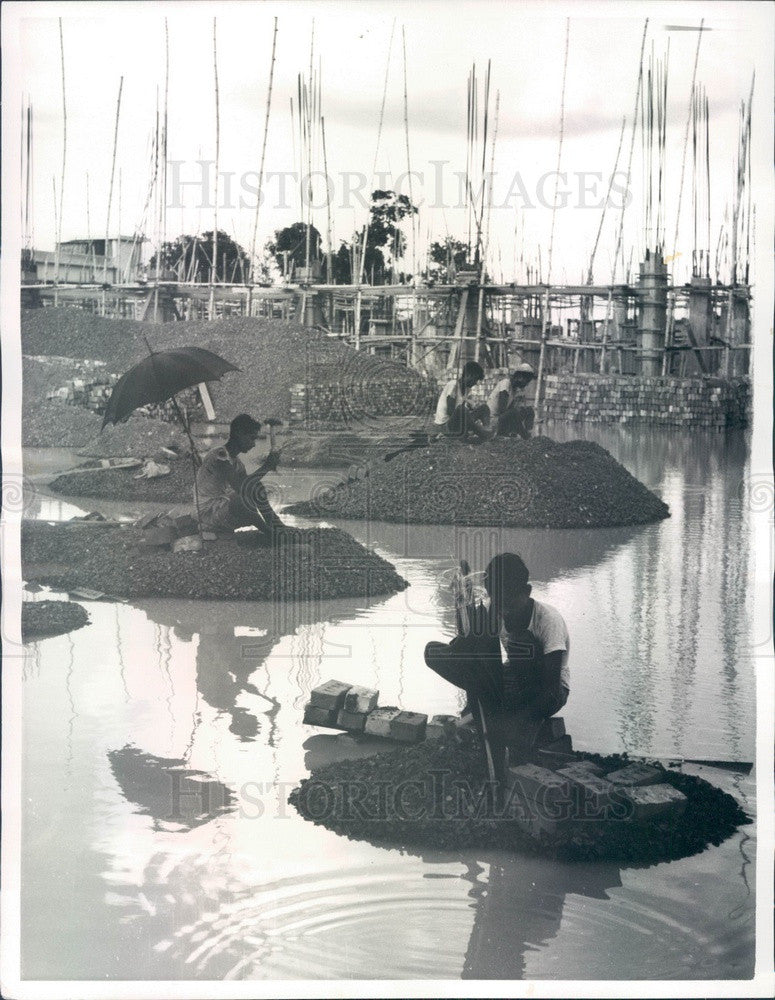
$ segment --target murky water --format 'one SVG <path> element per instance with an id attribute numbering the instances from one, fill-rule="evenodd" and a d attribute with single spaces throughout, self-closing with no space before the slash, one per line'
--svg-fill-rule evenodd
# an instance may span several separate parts
<path id="1" fill-rule="evenodd" d="M 745 978 L 753 970 L 753 825 L 698 856 L 645 869 L 557 863 L 534 857 L 487 852 L 407 853 L 345 840 L 300 819 L 286 801 L 289 788 L 321 761 L 363 752 L 353 740 L 301 726 L 302 707 L 311 688 L 329 676 L 380 688 L 380 702 L 432 713 L 458 710 L 458 693 L 423 667 L 424 643 L 451 633 L 451 601 L 438 576 L 464 553 L 480 568 L 494 550 L 519 550 L 533 573 L 535 593 L 564 611 L 571 634 L 571 697 L 562 714 L 578 748 L 720 760 L 754 759 L 754 655 L 761 638 L 752 633 L 750 548 L 753 517 L 746 486 L 747 442 L 743 436 L 589 429 L 584 433 L 600 442 L 671 505 L 672 518 L 644 528 L 585 531 L 497 531 L 339 522 L 359 540 L 376 546 L 412 584 L 406 592 L 366 606 L 348 600 L 278 609 L 264 604 L 159 600 L 138 604 L 87 603 L 92 622 L 86 629 L 29 646 L 24 660 L 22 974 L 28 979 L 390 978 Z M 684 765 L 727 789 L 754 811 L 754 778 L 698 765 Z M 35 499 L 33 513 L 50 519 L 102 504 Z M 308 493 L 318 476 L 278 476 L 277 497 L 287 501 Z M 552 436 L 579 437 L 579 430 L 555 427 Z"/>

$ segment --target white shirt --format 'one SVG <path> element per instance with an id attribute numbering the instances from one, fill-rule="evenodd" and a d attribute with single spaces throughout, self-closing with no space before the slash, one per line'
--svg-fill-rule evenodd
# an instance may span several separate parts
<path id="1" fill-rule="evenodd" d="M 569 656 L 570 640 L 566 624 L 561 614 L 553 606 L 534 600 L 531 618 L 527 628 L 542 644 L 544 656 L 558 651 L 562 653 L 560 683 L 569 690 Z M 501 642 L 505 652 L 509 634 L 504 626 L 501 630 Z"/>
<path id="2" fill-rule="evenodd" d="M 453 398 L 456 407 L 464 402 L 464 397 L 460 387 L 458 378 L 454 378 L 447 382 L 440 395 L 437 405 L 434 421 L 436 425 L 442 425 L 446 423 L 449 418 L 447 399 Z"/>
<path id="3" fill-rule="evenodd" d="M 492 417 L 501 416 L 504 411 L 518 399 L 524 399 L 525 395 L 525 388 L 515 388 L 512 384 L 510 376 L 506 376 L 498 382 L 488 398 L 488 407 Z M 499 397 L 502 392 L 506 392 L 508 395 L 506 406 L 501 408 Z"/>

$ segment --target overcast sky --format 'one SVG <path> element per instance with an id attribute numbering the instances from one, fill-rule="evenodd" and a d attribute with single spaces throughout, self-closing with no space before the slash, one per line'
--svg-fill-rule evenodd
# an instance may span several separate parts
<path id="1" fill-rule="evenodd" d="M 512 278 L 516 256 L 535 262 L 540 244 L 546 277 L 554 187 L 558 150 L 566 19 L 570 16 L 561 196 L 568 204 L 556 212 L 552 278 L 578 281 L 586 268 L 616 152 L 623 115 L 627 120 L 619 169 L 626 173 L 644 19 L 650 16 L 645 58 L 669 59 L 665 224 L 668 253 L 672 250 L 691 77 L 701 17 L 706 17 L 697 73 L 709 99 L 713 251 L 732 188 L 740 101 L 747 98 L 754 68 L 763 108 L 771 107 L 772 18 L 769 4 L 557 4 L 417 0 L 405 3 L 159 4 L 21 5 L 18 81 L 34 112 L 34 245 L 48 249 L 55 241 L 53 177 L 59 186 L 62 163 L 63 116 L 58 14 L 62 14 L 67 115 L 67 151 L 62 234 L 64 239 L 86 235 L 86 177 L 89 173 L 91 236 L 104 236 L 116 105 L 120 77 L 123 82 L 111 232 L 132 233 L 139 224 L 151 174 L 150 147 L 158 99 L 163 105 L 165 16 L 169 24 L 169 159 L 178 161 L 181 181 L 202 181 L 198 159 L 214 160 L 213 16 L 217 17 L 222 171 L 233 172 L 231 204 L 219 210 L 219 225 L 249 247 L 254 217 L 252 189 L 242 187 L 242 176 L 259 168 L 274 18 L 279 22 L 266 169 L 275 172 L 295 170 L 289 99 L 296 100 L 297 74 L 308 72 L 313 18 L 315 65 L 321 68 L 329 173 L 335 186 L 333 228 L 336 242 L 364 223 L 366 211 L 349 188 L 393 187 L 407 163 L 404 129 L 402 27 L 406 37 L 409 137 L 414 199 L 420 203 L 418 255 L 429 238 L 466 235 L 465 213 L 459 208 L 459 179 L 466 157 L 466 81 L 475 61 L 482 89 L 488 58 L 492 61 L 490 137 L 494 128 L 496 91 L 500 91 L 493 208 L 490 214 L 490 268 L 495 277 Z M 259 245 L 277 228 L 299 220 L 298 188 L 289 178 L 284 202 L 277 176 L 266 184 L 267 200 L 259 216 Z M 637 258 L 645 247 L 641 134 L 634 143 L 631 203 L 626 212 L 625 245 Z M 201 207 L 200 184 L 185 187 L 182 206 L 168 209 L 167 236 L 212 228 L 213 210 Z M 685 178 L 676 274 L 690 260 L 692 241 L 691 150 Z M 621 198 L 607 213 L 596 266 L 596 279 L 609 280 Z M 372 178 L 390 37 L 394 25 L 383 129 L 376 163 L 384 178 Z M 766 165 L 770 122 L 755 122 L 755 137 Z M 316 209 L 312 220 L 325 235 L 326 211 Z M 157 240 L 153 219 L 146 221 L 145 234 Z M 118 169 L 121 176 L 121 218 L 118 214 Z M 171 183 L 167 201 L 177 202 Z"/>

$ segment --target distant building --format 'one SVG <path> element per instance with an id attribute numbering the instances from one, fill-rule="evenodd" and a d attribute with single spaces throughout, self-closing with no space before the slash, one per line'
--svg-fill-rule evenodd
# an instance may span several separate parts
<path id="1" fill-rule="evenodd" d="M 107 268 L 105 255 L 106 239 L 75 239 L 61 242 L 54 251 L 29 250 L 22 253 L 22 283 L 53 283 L 56 279 L 61 284 L 108 283 L 112 285 L 137 281 L 142 275 L 142 248 L 146 237 L 118 236 L 107 240 Z"/>

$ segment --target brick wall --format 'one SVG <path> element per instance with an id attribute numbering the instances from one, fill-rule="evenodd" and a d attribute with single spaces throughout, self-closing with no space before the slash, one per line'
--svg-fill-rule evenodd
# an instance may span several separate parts
<path id="1" fill-rule="evenodd" d="M 751 406 L 750 379 L 744 378 L 725 380 L 717 377 L 701 376 L 686 378 L 672 377 L 573 374 L 546 376 L 543 416 L 553 419 L 575 421 L 632 423 L 720 428 L 728 426 L 744 426 L 749 422 Z"/>

